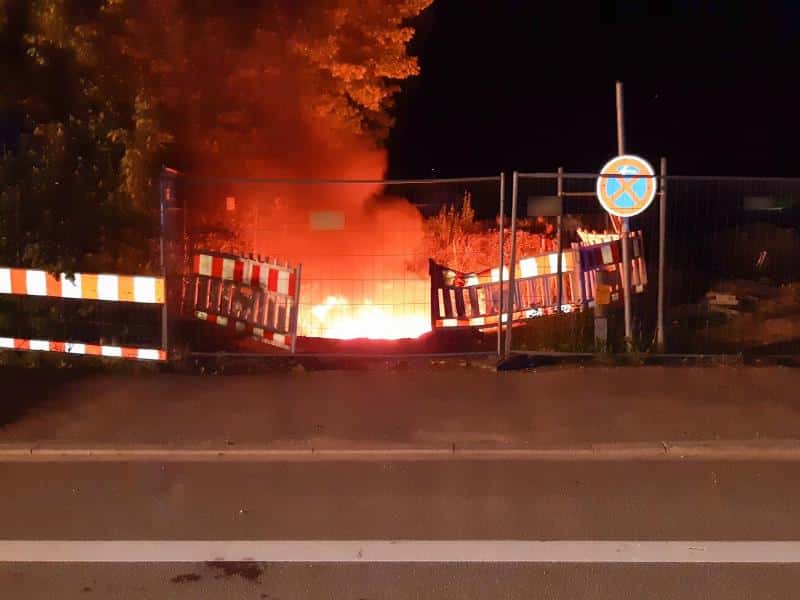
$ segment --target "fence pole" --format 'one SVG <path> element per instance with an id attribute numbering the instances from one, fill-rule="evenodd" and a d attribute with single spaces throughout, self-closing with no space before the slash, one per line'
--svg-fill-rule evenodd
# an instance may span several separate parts
<path id="1" fill-rule="evenodd" d="M 159 180 L 160 212 L 160 261 L 161 273 L 164 283 L 164 302 L 162 306 L 161 323 L 161 347 L 167 354 L 169 360 L 168 343 L 168 309 L 169 291 L 167 287 L 167 277 L 166 254 L 165 242 L 166 232 L 166 201 L 167 173 L 166 169 L 164 169 Z"/>
<path id="2" fill-rule="evenodd" d="M 503 353 L 502 340 L 502 332 L 503 296 L 503 278 L 504 256 L 504 209 L 505 187 L 505 174 L 501 172 L 500 177 L 499 223 L 499 308 L 500 322 L 497 329 L 497 351 L 498 359 L 502 358 Z"/>
<path id="3" fill-rule="evenodd" d="M 630 264 L 630 219 L 626 216 L 622 221 L 621 234 L 623 269 L 622 283 L 623 287 L 624 309 L 625 343 L 627 351 L 631 351 L 632 333 L 631 321 Z M 616 90 L 617 128 L 618 154 L 621 156 L 625 154 L 624 109 L 623 86 L 622 82 L 616 81 Z"/>
<path id="4" fill-rule="evenodd" d="M 302 264 L 298 264 L 296 268 L 296 283 L 293 312 L 291 318 L 290 328 L 292 332 L 291 354 L 296 354 L 296 349 L 298 333 L 298 326 L 300 307 L 300 297 L 302 277 Z"/>
<path id="5" fill-rule="evenodd" d="M 559 167 L 557 181 L 557 193 L 559 200 L 559 213 L 557 216 L 557 279 L 557 312 L 562 312 L 563 298 L 563 269 L 562 262 L 563 258 L 562 243 L 562 221 L 564 190 L 564 171 L 563 167 Z"/>
<path id="6" fill-rule="evenodd" d="M 516 170 L 513 174 L 512 189 L 511 233 L 511 251 L 509 269 L 509 283 L 507 313 L 507 328 L 505 342 L 505 357 L 509 356 L 511 351 L 512 335 L 513 316 L 515 304 L 514 298 L 516 251 L 517 246 L 516 233 L 516 224 L 518 197 L 518 184 L 519 176 Z M 502 325 L 502 312 L 501 314 L 501 327 Z"/>
<path id="7" fill-rule="evenodd" d="M 657 324 L 657 332 L 656 341 L 659 352 L 664 352 L 665 348 L 664 313 L 664 299 L 665 291 L 664 287 L 665 271 L 666 237 L 666 213 L 667 191 L 667 159 L 663 157 L 660 160 L 660 177 L 661 181 L 659 199 L 659 248 L 658 281 Z"/>

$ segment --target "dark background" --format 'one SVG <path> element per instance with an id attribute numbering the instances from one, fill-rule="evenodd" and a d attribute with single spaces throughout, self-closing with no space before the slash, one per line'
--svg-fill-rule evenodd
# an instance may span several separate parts
<path id="1" fill-rule="evenodd" d="M 596 171 L 616 153 L 614 80 L 625 82 L 627 149 L 657 163 L 659 156 L 667 156 L 671 174 L 797 176 L 797 147 L 800 124 L 798 65 L 800 30 L 800 4 L 796 0 L 708 1 L 698 0 L 644 1 L 438 0 L 415 24 L 419 31 L 411 49 L 420 59 L 423 74 L 407 85 L 396 106 L 397 124 L 389 141 L 391 177 L 485 175 L 505 170 L 550 171 L 561 165 L 569 171 Z"/>

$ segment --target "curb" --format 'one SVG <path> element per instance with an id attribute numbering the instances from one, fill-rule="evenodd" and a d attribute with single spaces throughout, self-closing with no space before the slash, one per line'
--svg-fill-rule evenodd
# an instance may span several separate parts
<path id="1" fill-rule="evenodd" d="M 757 461 L 800 461 L 800 440 L 783 440 L 759 441 L 725 441 L 610 443 L 557 447 L 486 447 L 452 444 L 448 446 L 417 447 L 307 448 L 279 448 L 257 447 L 233 449 L 229 447 L 205 448 L 142 446 L 114 447 L 70 447 L 66 446 L 14 444 L 0 445 L 0 463 L 19 462 L 303 462 L 336 461 L 441 461 L 446 460 L 469 461 L 485 460 L 554 461 L 678 461 L 682 460 Z"/>

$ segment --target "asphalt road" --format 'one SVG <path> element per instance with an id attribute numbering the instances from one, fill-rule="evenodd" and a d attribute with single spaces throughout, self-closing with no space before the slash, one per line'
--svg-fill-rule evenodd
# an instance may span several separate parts
<path id="1" fill-rule="evenodd" d="M 58 372 L 58 380 L 35 371 L 15 372 L 0 371 L 0 387 L 5 395 L 0 403 L 0 443 L 51 444 L 82 447 L 154 445 L 160 447 L 250 446 L 350 448 L 354 447 L 465 445 L 512 447 L 688 440 L 739 440 L 795 438 L 800 430 L 799 369 L 782 368 L 599 368 L 542 369 L 532 373 L 498 373 L 472 368 L 440 368 L 430 370 L 307 373 L 242 376 L 147 375 L 74 376 Z"/>
<path id="2" fill-rule="evenodd" d="M 1 463 L 0 476 L 5 492 L 0 497 L 0 537 L 5 540 L 152 540 L 152 561 L 163 560 L 163 542 L 215 540 L 483 540 L 488 554 L 497 540 L 666 541 L 800 541 L 798 462 L 681 462 L 403 461 L 399 462 L 241 463 Z M 796 598 L 800 579 L 800 564 L 648 564 L 454 563 L 450 562 L 343 564 L 269 563 L 217 564 L 210 555 L 207 560 L 179 563 L 41 564 L 12 562 L 0 564 L 0 589 L 7 598 L 402 598 L 726 598 Z"/>

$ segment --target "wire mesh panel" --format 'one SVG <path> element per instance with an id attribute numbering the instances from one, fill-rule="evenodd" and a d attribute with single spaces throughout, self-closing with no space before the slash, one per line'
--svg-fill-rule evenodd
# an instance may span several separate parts
<path id="1" fill-rule="evenodd" d="M 800 180 L 746 178 L 659 176 L 659 187 L 665 187 L 664 311 L 666 351 L 672 353 L 795 353 L 800 351 L 800 203 Z M 524 236 L 536 230 L 557 246 L 560 234 L 562 247 L 572 244 L 599 242 L 618 237 L 612 222 L 600 207 L 596 194 L 596 174 L 520 174 L 517 220 L 519 256 L 524 256 Z M 657 315 L 659 248 L 659 196 L 652 207 L 631 219 L 631 230 L 641 232 L 639 243 L 647 268 L 641 274 L 648 283 L 643 293 L 632 298 L 634 343 L 638 349 L 655 350 Z M 558 216 L 526 216 L 560 193 L 561 228 L 558 232 Z M 612 329 L 621 337 L 621 319 L 611 314 Z M 572 340 L 585 348 L 586 340 Z M 631 274 L 635 284 L 636 270 Z"/>
<path id="2" fill-rule="evenodd" d="M 710 353 L 761 352 L 771 354 L 800 353 L 800 193 L 800 179 L 765 179 L 668 177 L 667 185 L 666 257 L 665 292 L 668 348 L 678 351 Z"/>
<path id="3" fill-rule="evenodd" d="M 316 339 L 351 340 L 359 339 L 392 340 L 420 338 L 431 332 L 429 259 L 459 263 L 466 269 L 486 269 L 498 263 L 497 217 L 500 194 L 500 177 L 438 180 L 393 181 L 243 180 L 205 178 L 182 175 L 175 177 L 178 210 L 183 214 L 174 221 L 170 245 L 180 238 L 184 263 L 197 250 L 253 255 L 279 263 L 301 264 L 303 269 L 298 318 L 298 351 L 314 351 Z"/>

